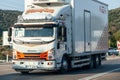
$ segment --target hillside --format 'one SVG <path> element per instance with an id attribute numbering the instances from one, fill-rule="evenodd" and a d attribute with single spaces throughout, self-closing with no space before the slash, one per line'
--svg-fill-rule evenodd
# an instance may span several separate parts
<path id="1" fill-rule="evenodd" d="M 17 16 L 21 14 L 22 12 L 17 11 L 5 10 L 0 10 L 0 38 L 2 35 L 2 31 L 7 30 L 7 28 L 11 26 L 11 24 L 12 26 L 15 21 L 16 23 L 17 17 Z"/>
<path id="2" fill-rule="evenodd" d="M 116 47 L 116 41 L 119 40 L 120 40 L 120 8 L 115 8 L 117 9 L 110 10 L 109 13 L 109 29 L 110 37 L 109 35 L 110 45 L 112 47 Z"/>
<path id="3" fill-rule="evenodd" d="M 14 23 L 15 22 L 17 21 L 17 16 L 23 13 L 19 11 L 3 10 L 0 10 L 0 45 L 2 44 L 2 31 L 4 31 L 8 29 L 8 27 L 12 26 Z M 8 46 L 2 47 L 4 46 L 0 46 L 0 56 L 0 60 L 3 59 L 5 59 L 5 55 L 8 54 L 9 54 L 9 57 L 13 56 L 12 55 L 12 51 L 10 51 Z"/>

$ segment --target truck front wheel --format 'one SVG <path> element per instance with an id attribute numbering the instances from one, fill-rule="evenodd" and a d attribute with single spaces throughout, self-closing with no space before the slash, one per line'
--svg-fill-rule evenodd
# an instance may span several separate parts
<path id="1" fill-rule="evenodd" d="M 29 74 L 29 71 L 22 71 L 21 74 Z"/>
<path id="2" fill-rule="evenodd" d="M 20 72 L 22 74 L 27 74 L 31 71 L 33 70 L 25 70 L 15 69 L 15 71 Z"/>
<path id="3" fill-rule="evenodd" d="M 68 66 L 69 66 L 68 62 L 67 57 L 64 56 L 62 59 L 60 72 L 63 73 L 69 72 L 68 71 Z"/>

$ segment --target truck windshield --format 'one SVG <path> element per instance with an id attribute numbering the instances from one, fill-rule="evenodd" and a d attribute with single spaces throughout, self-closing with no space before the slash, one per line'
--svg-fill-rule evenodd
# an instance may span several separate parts
<path id="1" fill-rule="evenodd" d="M 15 37 L 52 37 L 54 34 L 54 28 L 52 27 L 42 27 L 40 28 L 41 27 L 37 28 L 33 27 L 35 28 L 31 27 L 28 27 L 30 28 L 15 28 Z"/>

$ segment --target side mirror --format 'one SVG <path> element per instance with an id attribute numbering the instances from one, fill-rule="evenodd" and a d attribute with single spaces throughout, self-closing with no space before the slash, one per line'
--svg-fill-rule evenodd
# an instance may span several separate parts
<path id="1" fill-rule="evenodd" d="M 66 28 L 64 27 L 59 27 L 57 33 L 58 31 L 58 39 L 62 41 L 66 41 L 67 39 L 67 35 L 66 37 L 67 32 L 66 34 Z"/>
<path id="2" fill-rule="evenodd" d="M 8 40 L 10 43 L 11 39 L 12 33 L 12 28 L 9 28 L 8 31 Z"/>
<path id="3" fill-rule="evenodd" d="M 12 36 L 12 28 L 8 28 L 8 36 Z"/>

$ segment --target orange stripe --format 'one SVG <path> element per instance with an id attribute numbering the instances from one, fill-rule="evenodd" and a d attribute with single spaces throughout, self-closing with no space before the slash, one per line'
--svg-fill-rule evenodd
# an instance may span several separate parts
<path id="1" fill-rule="evenodd" d="M 47 9 L 33 9 L 27 10 L 26 14 L 30 13 L 39 12 L 41 13 L 42 12 L 54 13 L 54 9 L 49 9 L 45 8 Z"/>

